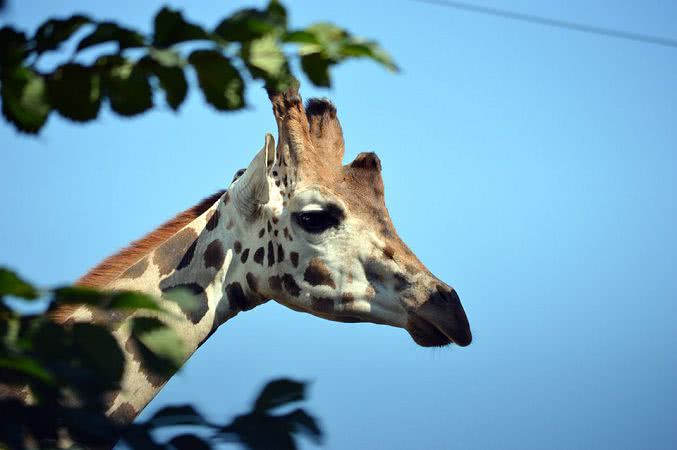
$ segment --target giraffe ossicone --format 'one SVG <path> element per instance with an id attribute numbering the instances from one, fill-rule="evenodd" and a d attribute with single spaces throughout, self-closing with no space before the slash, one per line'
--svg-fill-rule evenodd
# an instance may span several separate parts
<path id="1" fill-rule="evenodd" d="M 176 325 L 188 346 L 186 358 L 226 320 L 271 299 L 290 308 L 330 320 L 345 322 L 368 322 L 404 328 L 420 346 L 469 345 L 472 339 L 467 317 L 455 291 L 432 274 L 397 235 L 385 205 L 380 159 L 373 153 L 361 153 L 350 163 L 343 166 L 344 140 L 336 109 L 327 99 L 311 99 L 305 107 L 295 88 L 284 92 L 269 92 L 278 129 L 277 144 L 271 134 L 265 134 L 264 144 L 245 171 L 239 170 L 227 190 L 216 194 L 100 264 L 79 281 L 83 285 L 109 289 L 133 289 L 162 297 L 177 289 L 187 290 L 199 300 L 198 308 L 184 311 L 172 303 L 177 313 Z M 128 360 L 121 392 L 111 400 L 108 412 L 122 421 L 131 420 L 154 396 L 166 380 L 159 380 L 143 367 L 123 326 L 115 331 Z M 62 317 L 74 320 L 92 320 L 92 312 L 83 307 Z"/>

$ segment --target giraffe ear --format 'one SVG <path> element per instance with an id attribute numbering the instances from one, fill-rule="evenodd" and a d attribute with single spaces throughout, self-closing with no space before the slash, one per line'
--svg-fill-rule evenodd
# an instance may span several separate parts
<path id="1" fill-rule="evenodd" d="M 275 157 L 275 141 L 273 137 L 270 133 L 266 133 L 264 145 L 251 162 L 245 172 L 232 186 L 233 195 L 232 196 L 235 204 L 241 214 L 245 217 L 251 217 L 255 215 L 260 205 L 266 204 L 269 200 L 270 184 L 269 173 L 273 165 Z"/>

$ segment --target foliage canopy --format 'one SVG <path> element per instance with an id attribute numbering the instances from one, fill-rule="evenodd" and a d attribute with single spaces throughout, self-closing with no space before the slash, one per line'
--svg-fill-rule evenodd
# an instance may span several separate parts
<path id="1" fill-rule="evenodd" d="M 38 133 L 53 111 L 74 122 L 94 121 L 106 100 L 114 112 L 122 116 L 135 116 L 154 108 L 154 90 L 164 91 L 165 102 L 173 110 L 178 110 L 186 98 L 189 88 L 187 69 L 192 68 L 205 101 L 220 111 L 233 111 L 246 107 L 245 89 L 248 81 L 262 80 L 269 89 L 284 89 L 292 80 L 292 60 L 298 59 L 301 69 L 314 85 L 327 87 L 331 84 L 330 67 L 351 58 L 368 58 L 395 72 L 397 68 L 390 56 L 374 41 L 358 38 L 334 24 L 322 22 L 300 29 L 290 29 L 285 7 L 279 1 L 273 0 L 265 7 L 242 9 L 223 19 L 210 30 L 186 19 L 182 12 L 164 6 L 155 16 L 151 34 L 146 34 L 113 22 L 100 22 L 84 15 L 46 20 L 31 36 L 10 26 L 0 28 L 0 93 L 3 117 L 21 132 Z M 46 54 L 60 51 L 75 36 L 80 36 L 70 60 L 47 71 L 38 69 L 40 58 Z"/>

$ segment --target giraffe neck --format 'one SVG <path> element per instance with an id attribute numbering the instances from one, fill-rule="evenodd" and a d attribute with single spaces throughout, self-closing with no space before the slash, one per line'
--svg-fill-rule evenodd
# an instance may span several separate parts
<path id="1" fill-rule="evenodd" d="M 250 309 L 266 300 L 256 292 L 256 281 L 247 275 L 246 266 L 249 259 L 253 258 L 253 251 L 242 244 L 253 232 L 246 222 L 240 220 L 227 191 L 213 205 L 162 243 L 130 266 L 106 285 L 105 289 L 141 291 L 159 298 L 177 289 L 185 289 L 197 299 L 195 308 L 183 310 L 179 304 L 168 301 L 162 302 L 165 307 L 176 314 L 172 324 L 185 342 L 185 360 L 223 323 L 241 311 Z M 125 354 L 126 361 L 121 390 L 109 398 L 108 414 L 120 423 L 129 423 L 151 401 L 169 379 L 153 373 L 143 366 L 135 343 L 129 336 L 129 328 L 123 325 L 116 328 L 113 333 Z M 92 312 L 82 308 L 73 315 L 73 320 L 96 320 Z"/>

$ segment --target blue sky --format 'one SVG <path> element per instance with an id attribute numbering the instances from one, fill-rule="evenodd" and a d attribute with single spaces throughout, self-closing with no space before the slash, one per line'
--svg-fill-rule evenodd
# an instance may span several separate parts
<path id="1" fill-rule="evenodd" d="M 573 448 L 668 449 L 677 447 L 677 373 L 675 317 L 677 313 L 677 126 L 677 50 L 477 15 L 410 1 L 286 2 L 294 25 L 327 19 L 383 43 L 404 70 L 395 76 L 368 62 L 349 63 L 337 69 L 331 91 L 302 86 L 303 96 L 328 96 L 337 104 L 347 143 L 346 161 L 362 151 L 376 151 L 382 159 L 388 206 L 400 235 L 437 276 L 458 289 L 476 337 L 470 348 L 419 349 L 404 331 L 375 325 L 333 323 L 287 310 L 272 302 L 227 323 L 189 362 L 146 411 L 168 403 L 194 402 L 217 419 L 245 411 L 257 389 L 270 377 L 290 376 L 313 381 L 309 409 L 321 418 L 327 433 L 326 448 L 453 449 L 569 449 Z M 43 286 L 72 281 L 105 256 L 228 183 L 237 169 L 244 167 L 275 125 L 263 91 L 256 85 L 248 91 L 249 110 L 232 114 L 215 113 L 195 90 L 177 115 L 163 106 L 139 119 L 123 119 L 106 112 L 96 124 L 76 125 L 53 115 L 39 138 L 26 137 L 0 122 L 0 199 L 3 209 L 0 225 L 0 262 Z M 478 4 L 630 31 L 674 37 L 677 4 L 670 1 L 591 1 L 477 0 Z M 32 30 L 48 16 L 83 12 L 147 29 L 160 1 L 69 2 L 13 1 L 0 20 Z M 202 1 L 168 2 L 202 24 L 211 25 L 241 5 L 262 3 Z"/>

